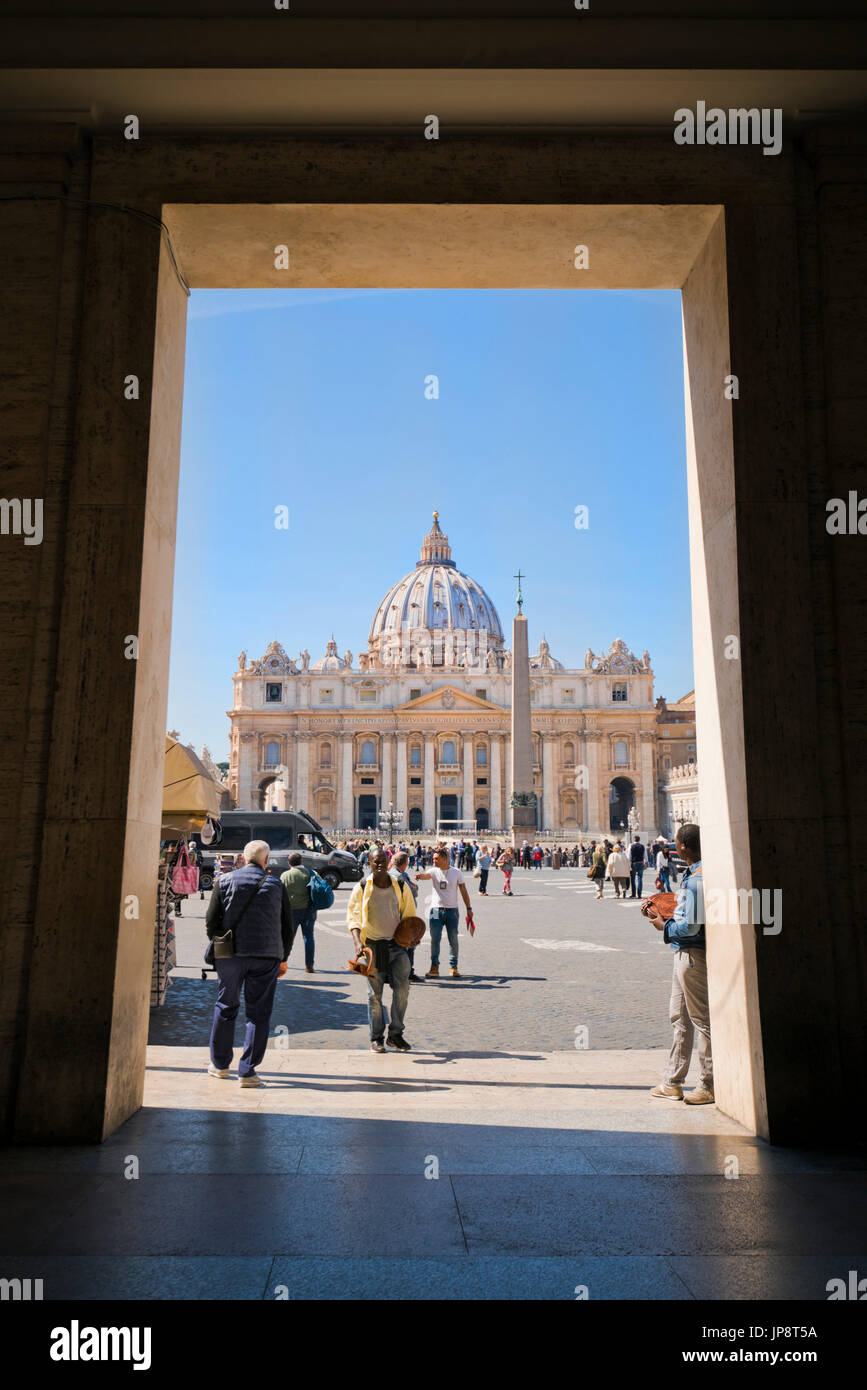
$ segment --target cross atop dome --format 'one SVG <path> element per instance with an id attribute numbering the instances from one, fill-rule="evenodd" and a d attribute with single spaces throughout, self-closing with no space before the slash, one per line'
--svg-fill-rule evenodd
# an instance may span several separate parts
<path id="1" fill-rule="evenodd" d="M 451 557 L 451 549 L 448 542 L 448 537 L 440 528 L 438 511 L 434 510 L 432 527 L 425 537 L 420 552 L 420 560 L 417 565 L 437 564 L 444 565 L 454 568 L 455 564 Z"/>

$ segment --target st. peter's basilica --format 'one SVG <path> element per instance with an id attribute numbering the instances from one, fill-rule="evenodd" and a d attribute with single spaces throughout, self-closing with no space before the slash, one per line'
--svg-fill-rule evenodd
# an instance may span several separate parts
<path id="1" fill-rule="evenodd" d="M 473 820 L 480 832 L 505 830 L 509 823 L 511 659 L 498 613 L 483 587 L 457 567 L 436 512 L 415 566 L 390 588 L 375 610 L 365 651 L 340 653 L 332 636 L 322 657 L 314 661 L 306 649 L 293 659 L 276 640 L 252 663 L 242 652 L 234 678 L 229 785 L 237 808 L 304 809 L 331 833 L 377 826 L 379 813 L 391 806 L 403 813 L 402 830 L 433 833 L 439 821 Z M 581 669 L 570 669 L 554 658 L 544 638 L 529 663 L 538 829 L 563 830 L 585 838 L 620 830 L 633 803 L 638 808 L 642 833 L 656 832 L 656 712 L 649 654 L 637 659 L 619 639 L 600 657 L 588 649 Z"/>

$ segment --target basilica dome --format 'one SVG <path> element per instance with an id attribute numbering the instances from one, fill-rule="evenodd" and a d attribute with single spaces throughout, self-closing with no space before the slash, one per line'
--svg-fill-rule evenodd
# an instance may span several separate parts
<path id="1" fill-rule="evenodd" d="M 312 671 L 319 672 L 337 671 L 346 669 L 346 662 L 338 654 L 336 642 L 333 638 L 327 643 L 326 654 L 312 665 Z"/>
<path id="2" fill-rule="evenodd" d="M 383 664 L 393 664 L 387 659 L 390 651 L 400 664 L 425 665 L 425 647 L 436 646 L 437 640 L 447 643 L 457 656 L 459 651 L 502 651 L 503 633 L 498 614 L 488 594 L 474 579 L 458 569 L 452 558 L 447 535 L 440 529 L 438 513 L 434 511 L 432 527 L 423 540 L 420 559 L 413 570 L 403 576 L 389 589 L 376 610 L 371 627 L 368 642 L 370 654 L 383 658 Z M 416 652 L 422 655 L 416 662 Z"/>

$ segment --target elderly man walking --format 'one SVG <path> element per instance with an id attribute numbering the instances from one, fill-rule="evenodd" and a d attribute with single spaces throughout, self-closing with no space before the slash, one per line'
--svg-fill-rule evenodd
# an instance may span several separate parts
<path id="1" fill-rule="evenodd" d="M 234 1031 L 243 985 L 246 1022 L 244 1045 L 238 1068 L 240 1087 L 258 1087 L 263 1084 L 255 1070 L 265 1055 L 278 975 L 284 974 L 293 939 L 292 913 L 287 893 L 281 883 L 266 870 L 270 849 L 264 840 L 248 842 L 243 851 L 244 866 L 219 878 L 213 890 L 206 917 L 206 931 L 211 942 L 227 938 L 232 954 L 215 958 L 219 987 L 211 1034 L 209 1075 L 227 1080 L 233 1059 Z"/>
<path id="2" fill-rule="evenodd" d="M 413 893 L 389 872 L 387 855 L 383 848 L 376 846 L 370 852 L 370 876 L 354 886 L 347 908 L 347 925 L 359 955 L 364 947 L 371 947 L 376 974 L 367 976 L 370 1050 L 376 1053 L 385 1053 L 385 1029 L 388 1022 L 388 1045 L 401 1052 L 412 1050 L 404 1035 L 404 1021 L 409 995 L 410 958 L 408 949 L 396 943 L 394 937 L 401 920 L 417 916 Z M 383 1005 L 383 988 L 387 980 L 392 990 L 391 1015 L 389 1020 Z"/>

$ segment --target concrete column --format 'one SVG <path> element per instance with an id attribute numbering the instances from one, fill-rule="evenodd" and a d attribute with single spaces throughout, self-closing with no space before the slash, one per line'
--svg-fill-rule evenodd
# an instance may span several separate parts
<path id="1" fill-rule="evenodd" d="M 648 731 L 644 731 L 639 735 L 640 741 L 641 801 L 641 830 L 652 835 L 657 830 L 656 821 L 655 791 L 656 775 L 654 752 L 654 735 Z"/>
<path id="2" fill-rule="evenodd" d="M 293 805 L 295 811 L 309 810 L 308 802 L 309 798 L 309 733 L 305 731 L 298 731 L 295 736 L 295 776 Z"/>
<path id="3" fill-rule="evenodd" d="M 395 803 L 396 808 L 403 811 L 408 824 L 408 807 L 407 803 L 408 795 L 407 766 L 407 739 L 405 735 L 399 734 L 396 741 L 397 749 Z"/>
<path id="4" fill-rule="evenodd" d="M 4 800 L 19 854 L 2 916 L 8 944 L 0 984 L 5 1037 L 0 1069 L 4 1133 L 19 1142 L 99 1142 L 142 1104 L 160 835 L 187 301 L 158 232 L 138 218 L 75 208 L 74 197 L 98 198 L 71 122 L 64 132 L 27 128 L 27 145 L 4 163 L 5 193 L 73 194 L 73 202 L 8 203 L 2 218 L 4 285 L 4 496 L 45 499 L 45 540 L 32 548 L 3 536 L 0 587 L 8 611 L 2 634 L 4 694 Z M 117 382 L 129 371 L 140 377 L 140 399 L 128 401 Z M 124 659 L 124 634 L 138 634 L 139 660 Z M 89 891 L 72 902 L 68 885 L 84 881 Z M 123 913 L 130 897 L 139 905 L 134 920 Z M 68 950 L 70 940 L 87 940 L 87 949 Z"/>
<path id="5" fill-rule="evenodd" d="M 338 811 L 338 820 L 340 827 L 347 828 L 352 826 L 354 819 L 353 794 L 352 741 L 351 737 L 343 736 L 340 741 L 340 773 Z"/>
<path id="6" fill-rule="evenodd" d="M 502 804 L 502 736 L 493 730 L 490 734 L 491 761 L 490 776 L 491 810 L 490 815 L 491 829 L 500 829 L 504 826 Z"/>
<path id="7" fill-rule="evenodd" d="M 503 821 L 503 829 L 508 828 L 511 820 L 510 802 L 513 789 L 512 772 L 511 738 L 507 735 L 504 739 L 504 761 L 505 783 L 505 803 Z"/>
<path id="8" fill-rule="evenodd" d="M 554 741 L 554 736 L 548 732 L 540 736 L 542 740 L 542 775 L 543 779 L 542 794 L 542 828 L 549 831 L 555 828 L 556 813 L 555 794 Z"/>
<path id="9" fill-rule="evenodd" d="M 382 737 L 381 786 L 382 790 L 381 797 L 381 809 L 387 810 L 390 802 L 394 800 L 392 785 L 393 781 L 393 752 L 394 742 L 392 733 L 385 733 Z"/>
<path id="10" fill-rule="evenodd" d="M 424 781 L 423 785 L 424 795 L 424 830 L 435 830 L 436 816 L 435 789 L 435 767 L 434 762 L 435 742 L 433 736 L 425 734 L 424 751 Z"/>
<path id="11" fill-rule="evenodd" d="M 463 795 L 462 818 L 469 818 L 475 815 L 475 786 L 474 782 L 473 741 L 471 736 L 465 735 L 463 741 Z"/>
<path id="12" fill-rule="evenodd" d="M 600 823 L 599 796 L 599 776 L 598 761 L 601 733 L 597 731 L 588 731 L 585 735 L 586 761 L 588 770 L 587 805 L 585 829 L 589 832 L 596 832 L 604 828 Z"/>

